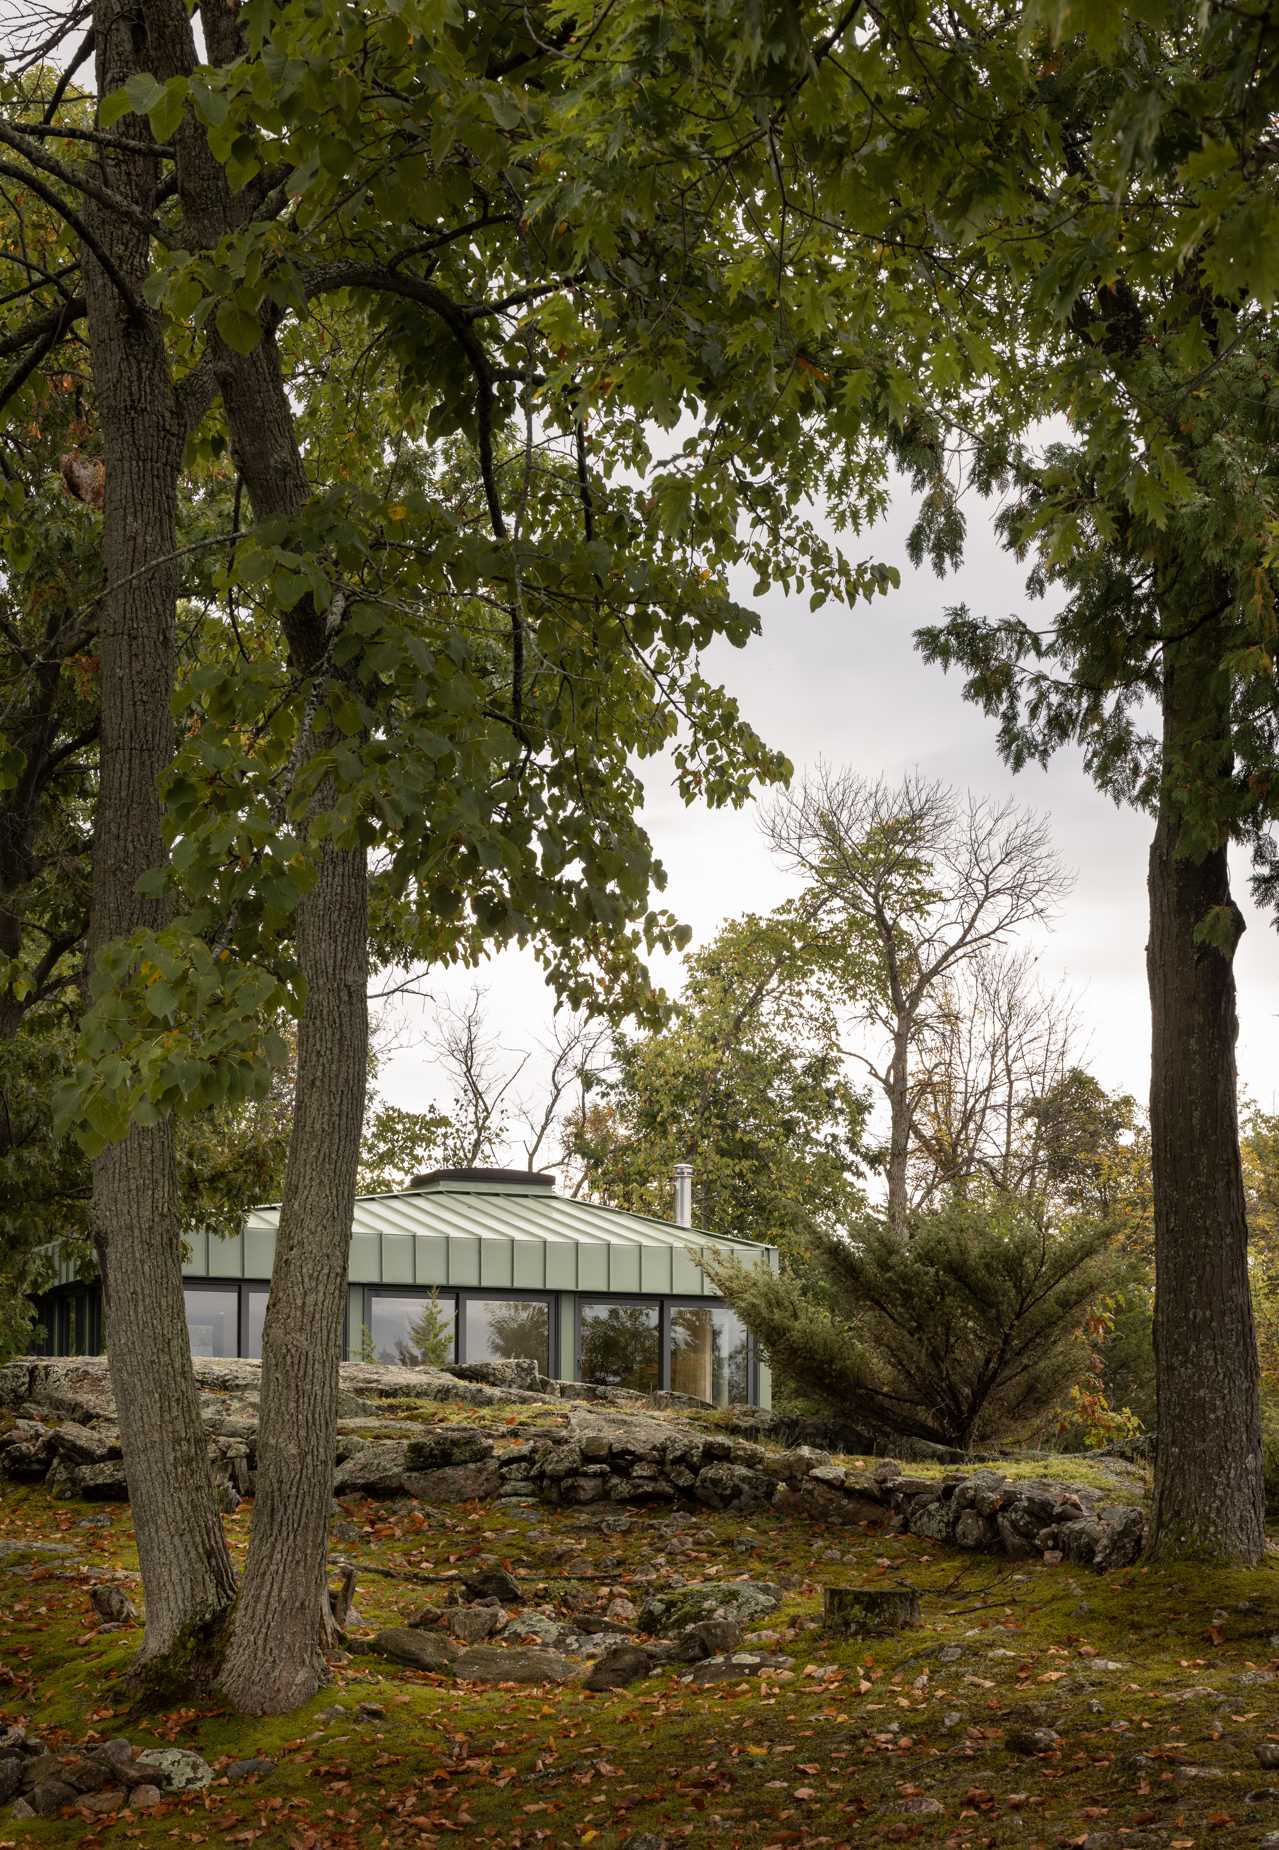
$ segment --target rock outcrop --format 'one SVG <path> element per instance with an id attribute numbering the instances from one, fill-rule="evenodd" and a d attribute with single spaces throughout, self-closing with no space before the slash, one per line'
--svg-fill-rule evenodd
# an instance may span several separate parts
<path id="1" fill-rule="evenodd" d="M 494 1363 L 445 1370 L 343 1365 L 334 1492 L 445 1503 L 485 1500 L 615 1508 L 670 1505 L 752 1513 L 774 1506 L 830 1523 L 887 1525 L 971 1552 L 1064 1559 L 1101 1570 L 1130 1565 L 1144 1546 L 1145 1517 L 1130 1487 L 1140 1479 L 1136 1467 L 1109 1460 L 1115 1494 L 969 1466 L 927 1476 L 894 1460 L 844 1462 L 810 1446 L 785 1447 L 738 1437 L 662 1395 L 651 1397 L 546 1381 L 527 1365 Z M 115 1411 L 103 1358 L 23 1360 L 0 1369 L 0 1472 L 23 1481 L 40 1481 L 67 1498 L 124 1498 L 127 1494 Z M 259 1364 L 200 1360 L 195 1364 L 211 1458 L 229 1504 L 252 1491 L 255 1468 Z M 493 1429 L 435 1416 L 420 1403 L 450 1403 L 478 1408 L 501 1407 L 509 1418 Z M 766 1431 L 766 1416 L 755 1416 L 753 1430 Z"/>

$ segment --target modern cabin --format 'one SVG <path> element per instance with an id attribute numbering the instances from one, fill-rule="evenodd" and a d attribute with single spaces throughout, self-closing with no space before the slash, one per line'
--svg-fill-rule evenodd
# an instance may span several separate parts
<path id="1" fill-rule="evenodd" d="M 720 1251 L 775 1270 L 776 1248 L 562 1196 L 548 1177 L 516 1170 L 439 1170 L 400 1192 L 358 1197 L 350 1247 L 345 1353 L 348 1359 L 407 1365 L 529 1358 L 545 1376 L 648 1391 L 669 1390 L 718 1404 L 770 1405 L 771 1378 L 744 1326 L 701 1269 L 700 1254 Z M 187 1326 L 194 1356 L 259 1357 L 280 1209 L 270 1206 L 253 1210 L 237 1236 L 189 1235 L 184 1274 Z M 45 1353 L 96 1353 L 104 1346 L 100 1288 L 63 1261 L 57 1281 L 39 1300 Z M 687 1176 L 677 1175 L 677 1213 L 688 1199 Z"/>

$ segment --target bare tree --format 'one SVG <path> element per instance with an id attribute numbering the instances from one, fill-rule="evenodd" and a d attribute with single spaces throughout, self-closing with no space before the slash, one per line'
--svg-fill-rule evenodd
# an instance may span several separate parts
<path id="1" fill-rule="evenodd" d="M 886 1097 L 889 1113 L 887 1172 L 889 1222 L 902 1228 L 909 1208 L 909 1161 L 916 1121 L 930 1081 L 919 1050 L 935 1030 L 961 969 L 1000 945 L 1021 925 L 1046 920 L 1071 882 L 1051 846 L 1047 819 L 1009 802 L 995 803 L 912 773 L 895 785 L 821 763 L 765 811 L 764 834 L 782 864 L 801 876 L 820 907 L 832 942 L 846 960 L 841 985 L 887 1042 L 879 1058 L 856 1053 Z"/>
<path id="2" fill-rule="evenodd" d="M 1032 952 L 990 948 L 964 964 L 925 1024 L 919 1043 L 918 1097 L 908 1167 L 909 1194 L 913 1207 L 928 1207 L 946 1187 L 960 1190 L 981 1181 L 1010 1196 L 1037 1197 L 1044 1191 L 1046 1148 L 1045 1129 L 1032 1107 L 1062 1083 L 1073 1062 L 1077 1035 L 1073 999 L 1040 985 Z"/>
<path id="3" fill-rule="evenodd" d="M 592 1078 L 603 1070 L 609 1027 L 582 1013 L 556 1012 L 549 1037 L 528 1050 L 508 1049 L 486 1024 L 486 993 L 477 986 L 463 1006 L 439 1004 L 428 1043 L 451 1085 L 445 1150 L 450 1163 L 464 1168 L 502 1161 L 514 1147 L 521 1151 L 521 1166 L 532 1172 L 564 1167 L 571 1162 L 572 1126 L 580 1120 Z M 547 1064 L 535 1087 L 519 1088 L 519 1083 L 541 1053 Z"/>

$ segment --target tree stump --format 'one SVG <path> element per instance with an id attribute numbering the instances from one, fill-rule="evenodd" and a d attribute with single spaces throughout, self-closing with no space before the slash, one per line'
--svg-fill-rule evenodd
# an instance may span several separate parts
<path id="1" fill-rule="evenodd" d="M 827 1586 L 823 1588 L 824 1602 L 823 1631 L 844 1636 L 885 1636 L 921 1623 L 919 1593 L 909 1588 L 874 1589 Z"/>

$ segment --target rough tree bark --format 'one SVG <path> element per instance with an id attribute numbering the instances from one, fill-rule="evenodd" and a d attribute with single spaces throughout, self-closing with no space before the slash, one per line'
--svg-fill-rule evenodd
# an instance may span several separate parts
<path id="1" fill-rule="evenodd" d="M 298 1037 L 293 1116 L 273 1273 L 264 1328 L 256 1494 L 249 1550 L 218 1679 L 226 1699 L 245 1712 L 284 1712 L 306 1700 L 326 1677 L 325 1651 L 338 1642 L 327 1595 L 327 1546 L 347 1270 L 367 1072 L 368 875 L 364 850 L 325 843 L 314 886 L 298 908 L 296 952 L 307 995 Z M 257 520 L 294 517 L 310 492 L 272 332 L 266 325 L 254 352 L 239 356 L 211 333 L 209 350 L 231 436 L 232 449 Z M 212 246 L 252 209 L 251 189 L 234 197 L 196 116 L 188 112 L 176 134 L 177 184 L 189 235 L 196 246 Z M 197 63 L 187 8 L 170 0 L 142 0 L 155 40 L 157 76 L 186 75 Z M 284 619 L 291 665 L 323 689 L 333 620 L 306 599 Z M 215 3 L 200 10 L 210 62 L 231 63 L 243 50 L 235 11 Z"/>
<path id="2" fill-rule="evenodd" d="M 1178 789 L 1216 774 L 1224 791 L 1231 777 L 1227 692 L 1213 655 L 1214 624 L 1166 650 L 1163 698 L 1163 788 L 1149 866 L 1150 929 L 1147 958 L 1152 1015 L 1151 1119 L 1156 1251 L 1155 1340 L 1158 1410 L 1151 1552 L 1158 1558 L 1199 1557 L 1252 1564 L 1262 1558 L 1264 1512 L 1256 1345 L 1247 1264 L 1247 1230 L 1237 1124 L 1235 1048 L 1237 1025 L 1233 953 L 1244 924 L 1230 895 L 1227 846 L 1194 856 L 1187 853 Z M 1213 941 L 1196 941 L 1196 929 L 1215 921 Z"/>
<path id="3" fill-rule="evenodd" d="M 298 909 L 298 961 L 306 983 L 306 1008 L 299 1030 L 294 1110 L 277 1247 L 265 1325 L 256 1505 L 243 1584 L 220 1682 L 226 1698 L 247 1712 L 282 1712 L 307 1699 L 325 1678 L 324 1652 L 337 1641 L 327 1597 L 327 1547 L 336 1433 L 337 1392 L 349 1251 L 367 1074 L 368 893 L 365 851 L 325 844 L 315 885 Z M 221 353 L 218 367 L 234 452 L 258 519 L 297 514 L 309 492 L 273 342 L 268 334 L 248 358 Z M 285 625 L 291 660 L 303 673 L 323 679 L 333 612 L 326 619 L 307 602 L 292 611 Z"/>
<path id="4" fill-rule="evenodd" d="M 164 903 L 138 897 L 137 881 L 167 858 L 158 780 L 172 756 L 177 577 L 174 555 L 177 489 L 185 435 L 185 416 L 170 375 L 160 325 L 141 299 L 148 266 L 148 234 L 91 201 L 85 217 L 118 276 L 113 281 L 87 248 L 82 256 L 95 391 L 107 471 L 102 544 L 106 586 L 100 607 L 101 745 L 93 850 L 91 957 L 131 929 L 164 925 Z M 183 1303 L 173 1126 L 167 1120 L 108 1147 L 93 1163 L 93 1231 L 103 1282 L 110 1362 L 146 1602 L 146 1629 L 139 1662 L 157 1672 L 163 1659 L 188 1659 L 231 1600 L 235 1582 L 213 1487 L 190 1358 Z M 98 95 L 104 95 L 147 64 L 133 9 L 121 0 L 99 0 L 95 14 Z M 105 179 L 144 213 L 152 210 L 157 163 L 146 157 L 108 150 L 101 156 Z M 146 121 L 130 119 L 129 132 L 145 135 Z"/>

